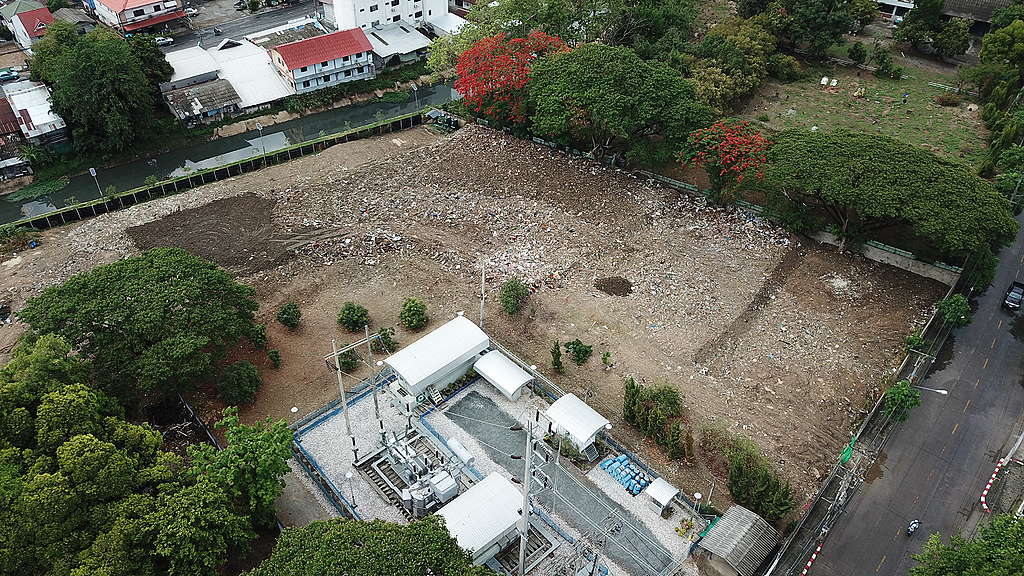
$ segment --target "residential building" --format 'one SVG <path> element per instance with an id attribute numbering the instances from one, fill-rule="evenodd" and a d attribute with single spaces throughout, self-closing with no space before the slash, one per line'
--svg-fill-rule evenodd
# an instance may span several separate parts
<path id="1" fill-rule="evenodd" d="M 963 18 L 977 22 L 988 23 L 991 19 L 993 12 L 1009 6 L 1013 0 L 946 0 L 942 9 L 943 14 L 950 17 Z M 879 0 L 879 8 L 883 17 L 894 18 L 903 18 L 914 6 L 913 0 Z"/>
<path id="2" fill-rule="evenodd" d="M 376 26 L 380 26 L 405 20 L 416 25 L 434 16 L 440 16 L 448 12 L 447 0 L 333 0 L 332 9 L 335 27 L 340 30 L 355 28 L 367 29 Z"/>
<path id="3" fill-rule="evenodd" d="M 321 23 L 311 18 L 302 18 L 291 20 L 280 26 L 250 34 L 244 37 L 248 41 L 268 50 L 277 46 L 324 35 L 329 32 Z"/>
<path id="4" fill-rule="evenodd" d="M 366 35 L 371 44 L 374 57 L 374 65 L 378 70 L 388 67 L 396 66 L 422 59 L 427 55 L 431 40 L 407 23 L 399 22 L 382 26 L 375 26 L 368 30 Z"/>
<path id="5" fill-rule="evenodd" d="M 44 5 L 34 0 L 15 0 L 0 7 L 0 22 L 13 33 L 13 20 L 15 15 L 19 13 L 43 8 Z"/>
<path id="6" fill-rule="evenodd" d="M 45 35 L 48 25 L 53 24 L 54 18 L 47 8 L 44 7 L 33 10 L 21 12 L 13 16 L 12 24 L 12 30 L 15 40 L 22 48 L 31 52 L 31 46 Z"/>
<path id="7" fill-rule="evenodd" d="M 40 145 L 52 144 L 67 139 L 67 131 L 65 121 L 51 109 L 50 94 L 46 86 L 42 84 L 25 80 L 3 85 L 3 91 L 9 103 L 17 118 L 22 134 L 29 143 Z"/>
<path id="8" fill-rule="evenodd" d="M 451 34 L 459 30 L 466 21 L 448 11 L 448 0 L 318 0 L 325 20 L 331 23 L 338 31 L 361 27 L 370 39 L 379 62 L 387 62 L 388 66 L 417 59 L 425 55 L 430 40 L 416 28 L 427 30 L 437 35 Z M 377 41 L 371 36 L 375 30 L 381 38 Z M 402 46 L 396 50 L 395 45 Z"/>
<path id="9" fill-rule="evenodd" d="M 217 79 L 172 90 L 164 93 L 164 97 L 172 113 L 187 125 L 216 121 L 233 115 L 238 112 L 242 100 L 229 81 L 224 79 Z"/>
<path id="10" fill-rule="evenodd" d="M 280 75 L 292 86 L 296 93 L 303 93 L 346 82 L 374 77 L 374 67 L 371 52 L 372 47 L 362 29 L 356 28 L 279 45 L 269 49 L 272 62 Z"/>
<path id="11" fill-rule="evenodd" d="M 158 25 L 165 25 L 176 20 L 185 18 L 185 14 L 179 0 L 84 0 L 85 6 L 93 11 L 99 21 L 123 33 L 130 33 L 139 32 Z"/>
<path id="12" fill-rule="evenodd" d="M 77 30 L 80 36 L 94 29 L 97 22 L 87 15 L 82 9 L 76 8 L 61 8 L 52 14 L 56 20 L 67 22 L 73 25 Z"/>

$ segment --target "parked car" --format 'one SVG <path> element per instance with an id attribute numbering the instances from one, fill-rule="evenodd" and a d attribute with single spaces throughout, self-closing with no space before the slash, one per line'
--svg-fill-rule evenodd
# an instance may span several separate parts
<path id="1" fill-rule="evenodd" d="M 7 82 L 19 79 L 19 74 L 9 68 L 0 70 L 0 82 Z"/>
<path id="2" fill-rule="evenodd" d="M 199 13 L 198 9 L 192 8 L 185 8 L 184 11 L 185 14 L 190 17 L 194 17 L 198 15 Z"/>
<path id="3" fill-rule="evenodd" d="M 173 45 L 174 41 L 173 38 L 160 36 L 153 38 L 158 46 L 166 46 Z"/>
<path id="4" fill-rule="evenodd" d="M 1024 283 L 1013 281 L 1007 290 L 1003 305 L 1010 310 L 1017 310 L 1021 308 L 1022 301 L 1024 301 Z"/>

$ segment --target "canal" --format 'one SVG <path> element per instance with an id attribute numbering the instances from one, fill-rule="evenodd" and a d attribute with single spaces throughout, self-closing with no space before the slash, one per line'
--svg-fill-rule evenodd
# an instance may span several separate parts
<path id="1" fill-rule="evenodd" d="M 378 101 L 328 110 L 267 127 L 262 132 L 252 131 L 228 137 L 199 142 L 192 146 L 181 148 L 113 167 L 98 170 L 97 181 L 102 190 L 112 185 L 120 192 L 143 185 L 149 176 L 164 179 L 261 155 L 322 136 L 373 123 L 380 120 L 413 112 L 425 105 L 438 106 L 455 98 L 457 94 L 449 83 L 420 87 L 415 98 L 403 103 L 387 103 Z M 72 203 L 92 200 L 100 196 L 96 183 L 87 172 L 71 178 L 70 183 L 59 192 L 30 201 L 12 202 L 0 198 L 0 224 L 12 222 L 24 217 L 41 214 Z"/>

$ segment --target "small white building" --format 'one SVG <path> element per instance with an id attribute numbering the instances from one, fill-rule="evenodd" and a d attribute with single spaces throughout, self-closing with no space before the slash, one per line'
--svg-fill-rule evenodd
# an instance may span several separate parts
<path id="1" fill-rule="evenodd" d="M 136 33 L 158 25 L 166 25 L 173 21 L 185 18 L 184 10 L 177 0 L 84 0 L 84 5 L 89 9 L 94 11 L 96 16 L 99 21 L 123 33 Z"/>
<path id="2" fill-rule="evenodd" d="M 374 64 L 378 69 L 395 66 L 417 61 L 425 57 L 432 41 L 413 26 L 405 22 L 398 22 L 374 27 L 367 31 L 367 37 L 371 43 L 374 56 Z"/>
<path id="3" fill-rule="evenodd" d="M 670 507 L 679 490 L 661 477 L 655 479 L 644 489 L 643 493 L 646 498 L 650 507 L 662 514 Z"/>
<path id="4" fill-rule="evenodd" d="M 534 380 L 533 376 L 526 372 L 516 363 L 497 350 L 492 350 L 481 357 L 474 363 L 474 368 L 477 373 L 493 385 L 507 398 L 514 401 L 519 399 L 523 388 L 525 386 Z"/>
<path id="5" fill-rule="evenodd" d="M 461 547 L 471 553 L 474 564 L 483 565 L 503 549 L 519 539 L 517 525 L 520 521 L 523 496 L 519 489 L 508 479 L 497 472 L 493 472 L 440 509 L 436 514 L 444 518 L 447 529 Z"/>
<path id="6" fill-rule="evenodd" d="M 356 28 L 304 39 L 268 48 L 272 61 L 279 75 L 286 80 L 297 93 L 309 92 L 317 89 L 355 80 L 374 78 L 374 68 L 371 52 L 372 48 L 362 29 Z"/>
<path id="7" fill-rule="evenodd" d="M 437 392 L 468 372 L 483 351 L 487 350 L 490 345 L 489 337 L 474 323 L 463 316 L 458 316 L 384 360 L 397 376 L 396 386 L 401 389 L 396 391 L 399 397 L 410 398 L 409 402 L 421 403 L 427 399 L 432 391 Z"/>
<path id="8" fill-rule="evenodd" d="M 267 50 L 249 42 L 226 39 L 208 52 L 218 64 L 220 78 L 228 80 L 240 98 L 239 109 L 244 112 L 252 111 L 267 107 L 272 103 L 295 93 L 291 86 L 277 73 Z"/>
<path id="9" fill-rule="evenodd" d="M 30 143 L 40 145 L 54 143 L 67 138 L 66 122 L 52 110 L 49 90 L 43 84 L 25 80 L 3 85 L 3 91 L 16 117 L 23 135 Z"/>
<path id="10" fill-rule="evenodd" d="M 570 393 L 563 396 L 557 400 L 545 411 L 545 415 L 552 424 L 558 434 L 562 434 L 572 441 L 580 452 L 584 452 L 593 445 L 597 435 L 602 431 L 611 427 L 609 421 L 575 395 Z"/>
<path id="11" fill-rule="evenodd" d="M 45 35 L 49 25 L 54 22 L 54 17 L 46 7 L 18 13 L 12 18 L 12 31 L 15 39 L 19 45 L 30 53 L 32 45 L 38 41 Z"/>

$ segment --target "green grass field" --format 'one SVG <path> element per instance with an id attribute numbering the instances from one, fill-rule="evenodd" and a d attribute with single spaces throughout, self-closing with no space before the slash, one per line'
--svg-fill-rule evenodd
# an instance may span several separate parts
<path id="1" fill-rule="evenodd" d="M 955 81 L 954 73 L 944 74 L 931 69 L 906 67 L 902 80 L 879 79 L 869 72 L 840 66 L 828 66 L 812 70 L 811 79 L 785 84 L 767 81 L 740 112 L 740 116 L 756 121 L 773 130 L 795 128 L 829 130 L 840 128 L 887 135 L 930 150 L 939 155 L 977 165 L 987 144 L 987 135 L 977 111 L 968 112 L 968 100 L 954 107 L 939 106 L 934 99 L 945 91 L 928 85 L 929 81 L 952 85 Z M 824 89 L 819 83 L 822 76 L 839 79 L 836 88 Z M 865 97 L 855 97 L 854 93 L 863 86 Z"/>

